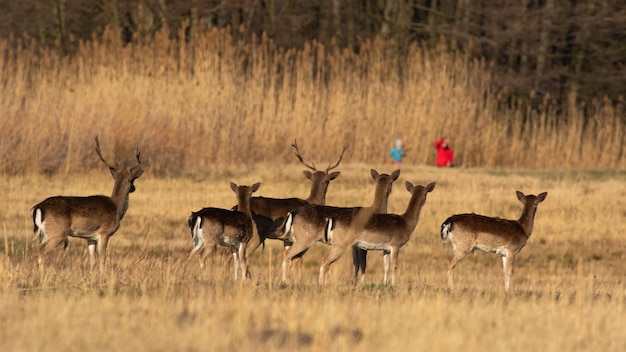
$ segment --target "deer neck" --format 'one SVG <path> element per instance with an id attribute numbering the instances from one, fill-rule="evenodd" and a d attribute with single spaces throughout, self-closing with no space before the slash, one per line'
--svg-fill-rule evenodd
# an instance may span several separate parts
<path id="1" fill-rule="evenodd" d="M 522 227 L 526 236 L 530 237 L 533 229 L 535 215 L 538 207 L 534 204 L 525 204 L 520 217 L 518 221 Z"/>
<path id="2" fill-rule="evenodd" d="M 425 196 L 420 193 L 422 192 L 417 192 L 412 195 L 406 210 L 404 214 L 402 214 L 402 218 L 409 224 L 410 224 L 412 228 L 417 224 L 424 202 L 421 199 Z"/>
<path id="3" fill-rule="evenodd" d="M 117 209 L 117 213 L 119 220 L 122 220 L 128 208 L 129 201 L 130 185 L 128 182 L 124 182 L 117 179 L 112 192 L 111 199 L 116 205 Z"/>
<path id="4" fill-rule="evenodd" d="M 328 183 L 322 182 L 313 182 L 310 193 L 306 201 L 311 204 L 320 205 L 325 205 L 325 198 L 327 191 Z"/>
<path id="5" fill-rule="evenodd" d="M 390 195 L 389 189 L 388 185 L 379 185 L 376 187 L 374 199 L 372 206 L 372 211 L 375 213 L 387 213 L 389 195 Z"/>
<path id="6" fill-rule="evenodd" d="M 251 212 L 250 202 L 250 198 L 248 195 L 247 197 L 239 196 L 238 203 L 238 211 L 243 213 L 247 215 L 251 218 L 252 217 Z"/>

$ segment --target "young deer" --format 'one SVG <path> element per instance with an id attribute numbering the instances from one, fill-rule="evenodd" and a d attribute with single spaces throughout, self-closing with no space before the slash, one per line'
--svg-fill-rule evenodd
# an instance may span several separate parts
<path id="1" fill-rule="evenodd" d="M 287 243 L 293 244 L 293 246 L 286 247 L 283 254 L 284 258 L 282 265 L 282 281 L 286 282 L 288 263 L 294 260 L 301 260 L 305 252 L 318 241 L 325 243 L 324 235 L 324 231 L 327 218 L 333 216 L 343 213 L 349 216 L 356 212 L 360 212 L 362 216 L 376 212 L 386 212 L 388 200 L 391 190 L 392 184 L 399 176 L 400 170 L 394 171 L 391 175 L 385 174 L 380 174 L 375 170 L 371 168 L 371 176 L 376 182 L 376 187 L 374 200 L 372 206 L 368 208 L 356 207 L 335 207 L 322 205 L 308 204 L 298 208 L 288 214 L 286 219 L 278 231 L 282 234 L 279 237 Z M 362 258 L 355 256 L 355 279 L 358 274 L 358 268 L 365 270 L 365 262 L 357 261 Z"/>
<path id="2" fill-rule="evenodd" d="M 306 204 L 315 204 L 324 205 L 327 191 L 330 181 L 335 179 L 340 175 L 339 171 L 330 173 L 330 171 L 338 167 L 347 148 L 348 147 L 344 146 L 338 160 L 334 165 L 330 165 L 323 171 L 317 169 L 313 162 L 309 165 L 304 161 L 297 145 L 297 140 L 291 145 L 295 150 L 295 155 L 303 165 L 312 170 L 312 172 L 307 171 L 303 171 L 304 175 L 311 181 L 311 188 L 309 196 L 305 199 L 295 198 L 278 198 L 252 197 L 250 201 L 250 207 L 255 221 L 258 227 L 259 236 L 254 236 L 248 245 L 248 249 L 247 256 L 250 257 L 255 250 L 267 239 L 279 239 L 276 229 L 283 223 L 285 217 L 288 212 Z M 284 244 L 288 247 L 289 243 Z"/>
<path id="3" fill-rule="evenodd" d="M 233 254 L 234 264 L 234 279 L 238 280 L 238 269 L 241 268 L 242 276 L 245 280 L 247 273 L 247 260 L 246 251 L 247 245 L 251 238 L 258 236 L 256 224 L 252 220 L 252 215 L 250 209 L 250 199 L 252 194 L 260 188 L 260 182 L 250 186 L 239 186 L 231 181 L 230 186 L 237 196 L 238 210 L 232 210 L 217 208 L 204 208 L 197 212 L 193 212 L 188 220 L 194 245 L 185 263 L 185 267 L 194 254 L 199 251 L 200 267 L 204 269 L 207 256 L 214 251 L 218 244 L 229 248 Z"/>
<path id="4" fill-rule="evenodd" d="M 375 170 L 371 168 L 371 175 L 375 182 L 376 180 L 376 185 L 374 201 L 371 207 L 372 212 L 382 214 L 387 213 L 388 201 L 392 188 L 393 182 L 397 180 L 400 174 L 400 170 L 399 169 L 395 171 L 390 175 L 386 174 L 380 174 Z M 354 244 L 353 249 L 354 277 L 355 284 L 358 280 L 360 272 L 361 276 L 361 282 L 364 282 L 365 278 L 366 263 L 367 257 L 367 249 L 361 248 Z"/>
<path id="5" fill-rule="evenodd" d="M 435 189 L 435 182 L 431 183 L 426 186 L 414 185 L 407 181 L 405 186 L 411 195 L 406 211 L 402 215 L 392 214 L 368 214 L 368 216 L 362 216 L 356 212 L 351 215 L 344 213 L 336 217 L 329 217 L 326 222 L 326 230 L 325 237 L 327 242 L 332 246 L 329 252 L 322 261 L 319 274 L 319 281 L 320 285 L 324 284 L 325 273 L 330 265 L 338 259 L 348 247 L 356 245 L 360 248 L 368 250 L 382 250 L 384 254 L 384 285 L 388 282 L 388 272 L 391 267 L 391 283 L 395 284 L 395 274 L 397 266 L 397 260 L 400 248 L 406 244 L 417 225 L 422 208 L 426 201 L 426 195 Z"/>
<path id="6" fill-rule="evenodd" d="M 101 153 L 98 137 L 95 137 L 96 152 L 104 164 L 108 166 L 111 174 L 115 181 L 111 197 L 97 195 L 85 197 L 67 196 L 57 196 L 48 198 L 32 208 L 31 213 L 34 225 L 34 235 L 39 239 L 38 260 L 39 267 L 43 268 L 44 257 L 51 250 L 63 242 L 67 246 L 68 236 L 83 238 L 87 241 L 90 257 L 90 264 L 92 268 L 98 260 L 100 271 L 104 269 L 107 245 L 110 238 L 118 230 L 121 220 L 127 211 L 129 200 L 129 193 L 135 191 L 134 181 L 142 175 L 144 171 L 140 166 L 141 162 L 139 149 L 136 154 L 137 165 L 131 168 L 114 167 L 107 163 Z"/>
<path id="7" fill-rule="evenodd" d="M 444 245 L 449 239 L 452 244 L 453 253 L 449 261 L 447 275 L 449 288 L 454 290 L 453 271 L 457 264 L 469 253 L 479 249 L 483 251 L 499 253 L 502 257 L 504 276 L 504 287 L 507 292 L 509 288 L 515 257 L 526 244 L 532 232 L 534 220 L 538 204 L 546 199 L 547 191 L 536 195 L 524 195 L 521 191 L 516 191 L 517 197 L 524 206 L 519 220 L 509 220 L 484 216 L 475 214 L 460 214 L 454 215 L 445 220 L 441 227 L 441 239 Z"/>

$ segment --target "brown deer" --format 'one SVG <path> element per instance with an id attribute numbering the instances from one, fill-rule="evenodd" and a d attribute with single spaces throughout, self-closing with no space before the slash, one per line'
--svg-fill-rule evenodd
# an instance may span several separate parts
<path id="1" fill-rule="evenodd" d="M 67 246 L 68 236 L 82 238 L 87 241 L 90 257 L 90 264 L 93 269 L 97 260 L 102 272 L 106 259 L 106 250 L 109 239 L 118 229 L 128 207 L 130 193 L 135 191 L 134 181 L 142 175 L 144 171 L 141 167 L 140 153 L 138 149 L 136 153 L 137 165 L 131 168 L 121 168 L 119 164 L 115 167 L 110 165 L 103 157 L 100 148 L 97 135 L 95 139 L 97 153 L 103 163 L 108 166 L 111 174 L 115 181 L 111 197 L 97 195 L 84 197 L 70 196 L 56 196 L 48 198 L 32 208 L 31 213 L 34 225 L 34 234 L 39 241 L 38 258 L 38 264 L 42 269 L 45 255 L 54 248 L 63 242 Z"/>
<path id="2" fill-rule="evenodd" d="M 376 183 L 374 201 L 371 207 L 372 212 L 382 214 L 387 213 L 388 204 L 388 200 L 391 193 L 393 182 L 397 180 L 400 174 L 400 170 L 399 169 L 395 171 L 390 175 L 386 174 L 380 174 L 375 170 L 371 168 L 371 175 Z M 361 248 L 354 244 L 353 249 L 354 277 L 354 282 L 357 283 L 360 274 L 361 282 L 365 282 L 365 277 L 367 253 L 367 249 Z"/>
<path id="3" fill-rule="evenodd" d="M 372 177 L 376 180 L 376 188 L 374 201 L 372 206 L 368 207 L 339 207 L 315 205 L 306 205 L 295 210 L 289 213 L 283 225 L 280 230 L 284 239 L 294 245 L 289 248 L 287 248 L 283 254 L 282 271 L 282 281 L 285 282 L 287 277 L 288 265 L 295 258 L 301 258 L 316 242 L 321 241 L 322 243 L 329 244 L 327 235 L 325 237 L 328 218 L 343 218 L 348 219 L 359 218 L 366 218 L 379 211 L 386 210 L 392 184 L 399 176 L 400 171 L 396 170 L 392 175 L 384 174 L 380 174 L 375 170 L 371 170 Z M 355 263 L 355 282 L 361 262 Z"/>
<path id="4" fill-rule="evenodd" d="M 448 240 L 452 243 L 453 253 L 449 261 L 447 273 L 449 289 L 454 289 L 453 276 L 453 271 L 457 264 L 469 253 L 477 249 L 488 252 L 495 252 L 502 256 L 504 275 L 504 287 L 505 291 L 509 290 L 514 261 L 515 257 L 526 244 L 532 233 L 534 220 L 538 205 L 546 199 L 547 191 L 536 195 L 524 195 L 521 191 L 516 191 L 517 197 L 524 206 L 519 220 L 510 220 L 484 216 L 475 214 L 460 214 L 454 215 L 445 220 L 441 227 L 441 239 L 444 245 Z"/>
<path id="5" fill-rule="evenodd" d="M 233 210 L 217 208 L 204 208 L 197 212 L 193 212 L 188 220 L 193 242 L 193 247 L 185 263 L 185 267 L 188 262 L 195 253 L 199 252 L 200 267 L 204 269 L 207 256 L 214 251 L 218 244 L 229 248 L 233 255 L 234 265 L 234 279 L 238 280 L 238 269 L 241 268 L 242 278 L 246 278 L 248 272 L 246 251 L 247 245 L 251 238 L 258 237 L 257 226 L 252 220 L 252 215 L 250 209 L 250 196 L 259 189 L 261 183 L 256 183 L 251 186 L 239 186 L 231 181 L 230 186 L 237 196 L 238 210 Z"/>
<path id="6" fill-rule="evenodd" d="M 326 221 L 326 231 L 324 237 L 331 246 L 329 253 L 323 258 L 319 274 L 319 284 L 324 285 L 325 273 L 331 264 L 341 257 L 347 248 L 355 245 L 360 248 L 368 250 L 382 250 L 384 254 L 384 284 L 388 283 L 388 273 L 391 268 L 391 283 L 395 284 L 395 274 L 397 267 L 397 260 L 400 248 L 406 244 L 417 225 L 422 208 L 426 201 L 426 195 L 435 189 L 435 182 L 431 183 L 426 186 L 414 185 L 407 181 L 405 186 L 411 195 L 406 211 L 402 215 L 394 214 L 369 214 L 365 216 L 355 212 L 352 216 L 345 213 L 335 217 L 329 217 Z"/>
<path id="7" fill-rule="evenodd" d="M 288 212 L 306 204 L 315 204 L 324 205 L 329 183 L 340 175 L 340 172 L 329 172 L 338 167 L 347 148 L 345 145 L 336 164 L 330 165 L 324 170 L 318 170 L 314 163 L 308 164 L 304 161 L 296 141 L 291 145 L 295 150 L 295 155 L 303 165 L 312 170 L 312 172 L 306 170 L 302 172 L 311 182 L 311 188 L 309 196 L 305 199 L 295 198 L 277 198 L 253 197 L 250 201 L 250 207 L 256 223 L 257 223 L 259 235 L 253 237 L 248 245 L 248 257 L 267 239 L 279 239 L 276 230 L 284 220 L 285 217 Z M 289 243 L 284 244 L 288 247 Z"/>

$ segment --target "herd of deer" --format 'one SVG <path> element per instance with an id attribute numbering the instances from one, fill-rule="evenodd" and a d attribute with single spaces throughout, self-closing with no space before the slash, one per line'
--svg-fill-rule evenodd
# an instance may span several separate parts
<path id="1" fill-rule="evenodd" d="M 303 172 L 312 183 L 309 197 L 305 199 L 295 198 L 280 199 L 251 196 L 260 186 L 260 182 L 250 186 L 230 185 L 237 198 L 237 204 L 233 209 L 205 208 L 191 214 L 188 220 L 193 246 L 184 265 L 198 252 L 202 269 L 208 255 L 219 245 L 228 247 L 233 254 L 235 280 L 240 270 L 243 279 L 250 275 L 247 265 L 249 258 L 266 239 L 283 240 L 282 281 L 287 281 L 288 266 L 294 261 L 300 262 L 304 254 L 317 242 L 322 242 L 331 248 L 323 259 L 319 272 L 319 283 L 323 284 L 326 271 L 348 248 L 352 246 L 355 282 L 364 280 L 368 250 L 382 250 L 384 257 L 384 283 L 388 284 L 388 273 L 391 268 L 391 283 L 395 283 L 395 274 L 400 247 L 407 243 L 417 224 L 428 193 L 434 190 L 435 182 L 423 186 L 405 182 L 411 196 L 405 212 L 400 215 L 386 213 L 393 182 L 399 178 L 400 169 L 390 174 L 380 174 L 372 168 L 371 175 L 376 183 L 375 198 L 370 207 L 336 207 L 324 205 L 329 183 L 339 176 L 340 172 L 332 172 L 341 162 L 346 146 L 342 151 L 337 162 L 322 171 L 304 161 L 296 142 L 294 143 L 295 155 L 309 170 Z M 137 164 L 131 168 L 110 165 L 103 156 L 96 136 L 96 153 L 109 169 L 115 181 L 111 197 L 100 195 L 84 197 L 58 196 L 48 198 L 31 209 L 35 236 L 39 240 L 38 263 L 42 269 L 45 254 L 62 243 L 67 247 L 69 236 L 87 239 L 92 269 L 98 262 L 100 271 L 104 269 L 108 241 L 119 227 L 128 207 L 129 194 L 135 190 L 134 181 L 143 174 L 139 150 L 136 154 Z M 448 240 L 452 243 L 453 253 L 449 261 L 447 275 L 449 288 L 454 289 L 453 270 L 460 260 L 477 249 L 500 254 L 503 262 L 505 291 L 509 289 L 514 259 L 530 237 L 538 204 L 546 199 L 547 191 L 537 195 L 525 195 L 517 190 L 517 197 L 524 206 L 519 220 L 509 220 L 473 214 L 460 214 L 451 216 L 442 223 L 440 236 L 444 245 Z"/>

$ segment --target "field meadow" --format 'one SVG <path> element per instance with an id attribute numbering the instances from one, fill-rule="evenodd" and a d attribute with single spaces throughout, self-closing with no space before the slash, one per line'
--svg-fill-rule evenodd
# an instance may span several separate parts
<path id="1" fill-rule="evenodd" d="M 399 52 L 396 44 L 377 40 L 363 42 L 358 52 L 312 43 L 297 49 L 279 49 L 265 37 L 241 41 L 218 29 L 200 33 L 190 42 L 169 40 L 167 33 L 120 44 L 119 34 L 108 32 L 88 43 L 81 43 L 72 57 L 63 57 L 30 41 L 0 39 L 0 75 L 0 251 L 0 349 L 4 351 L 63 350 L 237 351 L 258 350 L 363 351 L 399 350 L 626 351 L 625 272 L 626 158 L 624 152 L 624 112 L 622 103 L 600 100 L 566 113 L 557 109 L 548 98 L 534 107 L 493 86 L 489 63 L 471 60 L 444 47 L 431 50 L 417 43 Z M 423 185 L 436 181 L 410 241 L 401 249 L 396 285 L 382 285 L 382 254 L 369 253 L 366 282 L 353 286 L 350 252 L 331 266 L 325 287 L 316 284 L 320 261 L 329 248 L 319 242 L 304 256 L 301 270 L 292 270 L 287 285 L 280 282 L 281 243 L 269 241 L 251 257 L 252 279 L 234 282 L 229 257 L 222 248 L 214 254 L 203 272 L 194 257 L 185 271 L 181 265 L 192 247 L 187 221 L 191 212 L 208 206 L 230 208 L 237 202 L 228 182 L 243 184 L 262 183 L 257 195 L 272 197 L 308 197 L 310 184 L 290 145 L 296 139 L 306 162 L 323 169 L 335 163 L 344 145 L 348 148 L 338 168 L 342 174 L 330 184 L 325 203 L 337 206 L 370 206 L 374 191 L 369 169 L 391 173 L 386 157 L 396 137 L 404 140 L 408 153 L 389 201 L 389 213 L 403 213 L 409 198 L 405 181 Z M 59 247 L 47 256 L 45 270 L 38 269 L 30 208 L 49 196 L 111 194 L 113 179 L 94 151 L 97 134 L 106 160 L 130 165 L 138 147 L 146 172 L 135 183 L 128 211 L 108 246 L 108 264 L 103 272 L 90 270 L 86 242 L 72 237 L 66 251 Z M 479 252 L 464 258 L 455 272 L 456 291 L 447 290 L 446 269 L 451 247 L 440 244 L 440 224 L 451 214 L 468 212 L 518 219 L 522 208 L 514 191 L 535 194 L 548 191 L 547 199 L 539 205 L 532 238 L 516 259 L 511 291 L 504 293 L 501 259 L 497 255 Z M 435 169 L 433 141 L 443 136 L 450 138 L 458 168 Z"/>
<path id="2" fill-rule="evenodd" d="M 130 195 L 130 208 L 119 230 L 109 242 L 108 266 L 103 273 L 90 271 L 85 240 L 71 239 L 69 249 L 56 248 L 46 259 L 46 270 L 38 271 L 29 208 L 50 194 L 108 194 L 113 183 L 106 169 L 83 174 L 59 176 L 2 176 L 0 212 L 3 233 L 0 260 L 0 311 L 3 323 L 0 336 L 2 350 L 294 350 L 483 350 L 487 348 L 549 351 L 622 350 L 626 347 L 624 251 L 625 172 L 621 171 L 438 168 L 427 166 L 404 166 L 390 197 L 389 212 L 402 213 L 408 200 L 405 181 L 421 184 L 437 182 L 435 190 L 429 194 L 413 237 L 400 252 L 397 285 L 382 285 L 382 253 L 370 251 L 365 284 L 351 285 L 351 253 L 347 253 L 331 267 L 325 287 L 317 286 L 318 263 L 329 248 L 319 242 L 304 257 L 300 274 L 291 271 L 288 284 L 280 284 L 281 243 L 269 240 L 252 258 L 250 280 L 234 282 L 225 249 L 212 254 L 203 273 L 194 257 L 185 272 L 181 265 L 190 250 L 191 240 L 186 220 L 190 213 L 205 206 L 231 207 L 236 199 L 227 182 L 242 184 L 262 183 L 257 195 L 274 197 L 307 196 L 310 184 L 301 173 L 304 168 L 295 158 L 285 165 L 263 164 L 229 167 L 210 177 L 158 178 L 149 171 L 134 183 L 138 190 Z M 522 209 L 514 190 L 535 194 L 547 190 L 548 198 L 539 206 L 532 238 L 516 259 L 511 291 L 504 293 L 501 260 L 496 254 L 478 252 L 465 258 L 456 269 L 456 290 L 448 291 L 445 272 L 451 245 L 442 246 L 438 233 L 441 222 L 454 213 L 469 212 L 516 219 Z M 391 173 L 391 165 L 367 165 L 346 160 L 337 168 L 342 174 L 330 184 L 326 203 L 341 206 L 369 205 L 374 197 L 370 169 Z"/>

